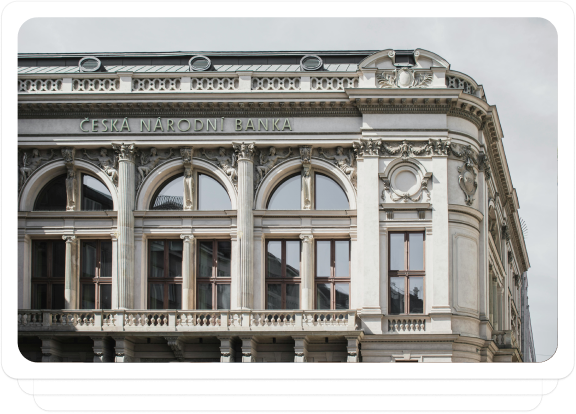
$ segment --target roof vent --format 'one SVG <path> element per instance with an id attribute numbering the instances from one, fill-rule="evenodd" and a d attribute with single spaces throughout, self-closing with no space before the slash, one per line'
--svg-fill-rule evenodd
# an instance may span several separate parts
<path id="1" fill-rule="evenodd" d="M 211 66 L 211 61 L 208 57 L 200 55 L 197 55 L 192 57 L 189 62 L 190 71 L 204 71 L 208 70 Z"/>
<path id="2" fill-rule="evenodd" d="M 401 67 L 411 67 L 416 65 L 416 59 L 418 55 L 412 50 L 396 50 L 389 54 L 393 60 L 394 66 Z"/>
<path id="3" fill-rule="evenodd" d="M 300 64 L 303 71 L 314 71 L 319 69 L 322 67 L 323 63 L 322 59 L 318 56 L 314 55 L 305 55 L 301 60 Z"/>
<path id="4" fill-rule="evenodd" d="M 101 62 L 98 58 L 94 57 L 83 57 L 79 62 L 79 68 L 80 72 L 94 72 L 101 68 Z"/>

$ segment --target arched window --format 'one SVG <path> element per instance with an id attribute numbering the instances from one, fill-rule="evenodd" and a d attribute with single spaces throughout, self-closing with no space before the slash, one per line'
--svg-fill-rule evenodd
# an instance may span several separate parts
<path id="1" fill-rule="evenodd" d="M 315 173 L 315 210 L 345 210 L 349 209 L 349 202 L 345 192 L 343 190 L 333 179 L 319 173 Z"/>
<path id="2" fill-rule="evenodd" d="M 268 205 L 268 209 L 273 210 L 301 210 L 301 175 L 297 174 L 286 179 L 279 184 L 272 193 Z"/>
<path id="3" fill-rule="evenodd" d="M 345 192 L 338 183 L 331 178 L 321 173 L 314 173 L 314 205 L 316 210 L 345 210 L 349 209 L 349 202 Z M 290 177 L 281 182 L 273 191 L 268 203 L 268 209 L 273 210 L 302 210 L 302 178 L 301 173 Z"/>
<path id="4" fill-rule="evenodd" d="M 231 200 L 225 188 L 215 179 L 205 174 L 198 174 L 198 210 L 231 210 Z"/>
<path id="5" fill-rule="evenodd" d="M 231 200 L 226 190 L 218 181 L 206 174 L 197 174 L 197 210 L 231 210 Z M 183 210 L 184 180 L 183 174 L 179 174 L 170 178 L 162 185 L 153 199 L 150 208 L 152 210 Z"/>
<path id="6" fill-rule="evenodd" d="M 169 179 L 162 185 L 153 199 L 150 209 L 153 210 L 183 210 L 183 181 L 184 179 L 183 174 L 179 174 Z"/>
<path id="7" fill-rule="evenodd" d="M 66 187 L 66 173 L 53 179 L 47 184 L 44 187 L 40 192 L 35 202 L 34 209 L 36 211 L 66 211 L 67 200 Z"/>
<path id="8" fill-rule="evenodd" d="M 81 209 L 84 211 L 94 211 L 113 210 L 113 205 L 111 193 L 105 185 L 99 180 L 87 174 L 82 174 L 82 200 Z"/>

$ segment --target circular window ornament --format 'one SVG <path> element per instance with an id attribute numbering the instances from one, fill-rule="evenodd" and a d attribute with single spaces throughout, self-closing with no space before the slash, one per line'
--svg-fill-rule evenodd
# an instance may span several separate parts
<path id="1" fill-rule="evenodd" d="M 430 202 L 430 193 L 428 188 L 428 184 L 432 174 L 423 172 L 417 166 L 410 163 L 402 163 L 393 169 L 388 177 L 383 177 L 384 187 L 383 199 L 389 198 L 392 202 Z"/>
<path id="2" fill-rule="evenodd" d="M 307 55 L 302 58 L 300 63 L 301 67 L 302 70 L 307 71 L 312 71 L 320 69 L 322 67 L 323 63 L 322 59 L 318 56 L 314 55 Z"/>
<path id="3" fill-rule="evenodd" d="M 209 69 L 211 65 L 211 61 L 208 57 L 200 55 L 196 55 L 198 56 L 194 56 L 190 59 L 189 64 L 190 71 L 205 71 Z"/>
<path id="4" fill-rule="evenodd" d="M 94 57 L 83 57 L 79 62 L 79 68 L 80 72 L 94 72 L 101 68 L 101 62 L 98 58 Z"/>

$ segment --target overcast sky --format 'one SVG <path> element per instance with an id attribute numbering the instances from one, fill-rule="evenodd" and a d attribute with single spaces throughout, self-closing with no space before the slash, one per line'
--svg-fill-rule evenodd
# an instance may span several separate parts
<path id="1" fill-rule="evenodd" d="M 547 360 L 557 349 L 557 222 L 558 59 L 557 36 L 554 26 L 546 20 L 537 18 L 457 18 L 447 19 L 425 18 L 371 18 L 233 19 L 229 18 L 215 19 L 144 19 L 140 18 L 80 19 L 30 19 L 21 28 L 18 39 L 19 53 L 80 52 L 188 51 L 266 51 L 289 50 L 370 50 L 423 48 L 439 54 L 451 64 L 451 69 L 466 73 L 483 86 L 489 103 L 497 106 L 505 137 L 503 141 L 514 186 L 517 190 L 520 206 L 519 214 L 526 222 L 529 229 L 526 240 L 531 266 L 529 273 L 529 301 L 538 361 Z"/>

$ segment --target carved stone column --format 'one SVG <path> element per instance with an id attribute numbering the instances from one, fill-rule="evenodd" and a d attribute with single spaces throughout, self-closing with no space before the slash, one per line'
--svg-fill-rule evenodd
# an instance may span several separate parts
<path id="1" fill-rule="evenodd" d="M 241 347 L 242 351 L 242 362 L 256 362 L 257 350 L 257 346 L 258 342 L 254 337 L 250 336 L 251 337 L 239 337 L 242 343 Z"/>
<path id="2" fill-rule="evenodd" d="M 312 234 L 301 234 L 300 238 L 302 241 L 302 262 L 301 277 L 302 295 L 301 293 L 302 301 L 299 307 L 303 310 L 312 310 L 314 302 L 314 243 Z"/>
<path id="3" fill-rule="evenodd" d="M 114 346 L 112 338 L 108 336 L 101 337 L 92 337 L 94 344 L 93 348 L 94 352 L 93 363 L 114 362 Z"/>
<path id="4" fill-rule="evenodd" d="M 194 236 L 189 234 L 183 234 L 180 236 L 183 241 L 183 250 L 182 273 L 183 278 L 182 289 L 182 309 L 185 310 L 195 309 L 195 288 L 196 284 L 195 269 L 193 257 L 194 251 Z"/>
<path id="5" fill-rule="evenodd" d="M 195 202 L 196 204 L 196 198 L 194 192 L 195 187 L 194 184 L 194 180 L 192 160 L 193 152 L 193 147 L 187 147 L 185 148 L 181 148 L 180 150 L 182 157 L 184 168 L 184 177 L 183 184 L 184 188 L 183 197 L 183 210 L 187 211 L 191 211 L 196 209 Z"/>
<path id="6" fill-rule="evenodd" d="M 116 342 L 115 347 L 115 362 L 139 362 L 139 358 L 134 358 L 134 343 L 128 338 L 116 338 L 115 341 Z"/>
<path id="7" fill-rule="evenodd" d="M 64 291 L 65 299 L 66 309 L 76 309 L 76 280 L 75 276 L 76 262 L 76 250 L 75 235 L 63 235 L 62 238 L 66 241 L 65 256 L 65 293 Z"/>
<path id="8" fill-rule="evenodd" d="M 62 349 L 61 344 L 56 338 L 52 337 L 41 337 L 42 344 L 41 346 L 42 358 L 42 362 L 63 362 L 63 353 Z"/>
<path id="9" fill-rule="evenodd" d="M 379 161 L 380 141 L 362 140 L 353 144 L 357 154 L 358 176 L 357 236 L 361 253 L 360 270 L 363 279 L 361 301 L 361 317 L 364 329 L 369 333 L 376 334 L 382 334 L 382 312 L 380 300 L 380 282 L 381 278 L 380 267 L 380 241 L 379 218 Z"/>
<path id="10" fill-rule="evenodd" d="M 67 197 L 66 211 L 74 211 L 79 209 L 79 206 L 77 202 L 79 198 L 78 195 L 78 189 L 76 177 L 75 165 L 74 161 L 75 155 L 75 148 L 63 148 L 61 151 L 65 164 L 67 171 L 67 177 L 65 182 Z"/>
<path id="11" fill-rule="evenodd" d="M 349 336 L 351 337 L 346 337 L 347 341 L 347 362 L 354 363 L 360 362 L 359 337 L 355 336 Z"/>
<path id="12" fill-rule="evenodd" d="M 235 361 L 234 354 L 234 342 L 233 338 L 227 337 L 220 337 L 221 346 L 220 344 L 221 357 L 220 362 L 230 363 Z"/>
<path id="13" fill-rule="evenodd" d="M 253 157 L 255 149 L 254 143 L 246 143 L 232 143 L 237 156 L 238 164 L 238 205 L 237 210 L 239 249 L 240 247 L 240 267 L 238 296 L 237 305 L 239 309 L 251 309 L 253 305 L 254 288 L 253 285 L 253 190 L 254 176 Z"/>
<path id="14" fill-rule="evenodd" d="M 112 144 L 117 154 L 119 162 L 118 177 L 118 214 L 117 218 L 118 228 L 118 282 L 116 287 L 111 287 L 118 289 L 118 305 L 119 309 L 128 309 L 133 308 L 134 290 L 134 219 L 133 212 L 135 204 L 135 157 L 136 149 L 134 144 Z"/>
<path id="15" fill-rule="evenodd" d="M 302 163 L 302 171 L 301 175 L 302 179 L 301 188 L 301 206 L 302 210 L 312 210 L 315 208 L 314 203 L 314 185 L 313 172 L 311 162 L 311 156 L 312 146 L 301 146 L 300 151 Z"/>
<path id="16" fill-rule="evenodd" d="M 308 362 L 308 341 L 306 335 L 301 337 L 293 337 L 294 341 L 295 341 L 294 350 L 295 353 L 294 360 L 295 363 L 301 363 Z"/>

